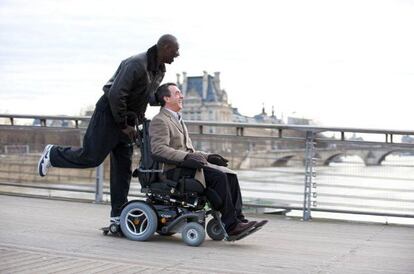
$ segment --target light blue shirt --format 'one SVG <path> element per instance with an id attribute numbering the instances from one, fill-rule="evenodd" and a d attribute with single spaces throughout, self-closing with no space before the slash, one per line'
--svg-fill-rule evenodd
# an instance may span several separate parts
<path id="1" fill-rule="evenodd" d="M 165 109 L 169 111 L 169 112 L 173 114 L 173 115 L 177 120 L 177 121 L 181 122 L 182 120 L 182 115 L 178 112 L 173 111 L 173 110 L 167 108 L 163 108 Z"/>

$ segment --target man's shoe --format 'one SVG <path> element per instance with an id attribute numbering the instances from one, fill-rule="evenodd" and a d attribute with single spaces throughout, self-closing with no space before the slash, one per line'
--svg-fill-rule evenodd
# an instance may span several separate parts
<path id="1" fill-rule="evenodd" d="M 45 148 L 39 160 L 38 165 L 38 172 L 41 177 L 47 176 L 46 175 L 47 173 L 49 168 L 51 167 L 50 156 L 50 151 L 53 146 L 54 145 L 48 144 Z"/>
<path id="2" fill-rule="evenodd" d="M 102 227 L 101 230 L 102 230 L 104 235 L 109 235 L 107 234 L 123 237 L 124 235 L 120 227 L 120 218 L 119 216 L 117 217 L 111 217 L 109 226 L 105 227 Z"/>
<path id="3" fill-rule="evenodd" d="M 120 217 L 118 216 L 116 217 L 110 217 L 110 225 L 113 224 L 119 225 L 120 223 Z"/>
<path id="4" fill-rule="evenodd" d="M 255 228 L 261 227 L 265 225 L 268 221 L 269 220 L 263 220 L 259 222 L 258 221 L 255 225 Z"/>
<path id="5" fill-rule="evenodd" d="M 229 236 L 233 236 L 238 235 L 252 228 L 256 223 L 255 221 L 253 221 L 246 223 L 238 222 L 228 233 Z"/>
<path id="6" fill-rule="evenodd" d="M 243 223 L 247 223 L 250 221 L 244 217 L 246 216 L 241 215 L 243 216 L 241 216 L 237 217 L 240 222 Z"/>
<path id="7" fill-rule="evenodd" d="M 122 230 L 120 228 L 120 218 L 119 216 L 117 217 L 111 217 L 110 220 L 109 231 L 113 234 L 117 234 L 119 236 L 123 236 Z"/>

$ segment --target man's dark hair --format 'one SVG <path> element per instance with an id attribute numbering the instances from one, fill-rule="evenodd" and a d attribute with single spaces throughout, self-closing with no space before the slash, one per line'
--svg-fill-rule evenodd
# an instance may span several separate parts
<path id="1" fill-rule="evenodd" d="M 156 98 L 156 99 L 160 104 L 162 108 L 165 104 L 166 103 L 164 99 L 165 96 L 170 97 L 171 93 L 170 94 L 169 86 L 178 86 L 174 83 L 171 82 L 167 83 L 166 83 L 158 87 L 158 88 L 155 94 Z"/>

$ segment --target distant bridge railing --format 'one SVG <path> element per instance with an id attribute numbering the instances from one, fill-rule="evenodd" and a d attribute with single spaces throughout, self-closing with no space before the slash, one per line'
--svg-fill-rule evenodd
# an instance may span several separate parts
<path id="1" fill-rule="evenodd" d="M 414 218 L 414 178 L 409 174 L 414 174 L 414 164 L 402 164 L 411 171 L 395 177 L 380 175 L 384 171 L 390 168 L 378 169 L 378 174 L 357 174 L 353 171 L 342 173 L 332 173 L 335 168 L 320 166 L 340 162 L 339 156 L 358 155 L 367 166 L 378 166 L 389 155 L 393 153 L 400 155 L 414 155 L 414 143 L 406 142 L 413 140 L 414 131 L 309 126 L 311 125 L 258 124 L 202 121 L 185 121 L 188 127 L 195 145 L 198 149 L 219 152 L 231 160 L 234 168 L 239 168 L 239 176 L 246 204 L 254 207 L 279 208 L 290 210 L 302 210 L 303 220 L 310 220 L 312 211 L 360 214 Z M 90 118 L 85 116 L 57 116 L 0 114 L 0 130 L 23 128 L 40 129 L 59 129 L 62 134 L 66 130 L 77 129 L 82 133 L 85 129 Z M 41 180 L 37 185 L 17 180 L 10 180 L 0 185 L 9 189 L 18 186 L 27 188 L 46 189 L 50 191 L 76 191 L 95 194 L 95 200 L 100 203 L 109 192 L 103 181 L 102 165 L 95 171 L 96 185 L 73 184 L 68 186 L 42 184 Z M 130 194 L 139 196 L 139 188 L 133 188 Z M 272 169 L 254 168 L 261 166 L 279 166 Z M 364 172 L 377 172 L 371 169 L 365 169 Z M 374 184 L 372 180 L 377 180 L 382 183 Z M 9 142 L 1 144 L 11 146 Z M 321 180 L 316 181 L 317 175 Z M 8 180 L 2 176 L 3 181 Z M 64 176 L 62 171 L 60 177 Z"/>
<path id="2" fill-rule="evenodd" d="M 283 132 L 287 130 L 292 130 L 304 132 L 309 131 L 315 133 L 330 132 L 339 134 L 340 138 L 333 140 L 328 138 L 324 139 L 316 138 L 316 140 L 329 142 L 338 141 L 353 143 L 368 143 L 366 141 L 351 140 L 345 136 L 350 133 L 373 134 L 382 136 L 382 140 L 373 141 L 376 144 L 398 144 L 404 147 L 412 147 L 412 144 L 403 143 L 396 140 L 395 136 L 414 136 L 414 130 L 395 130 L 375 129 L 353 128 L 329 127 L 324 127 L 304 125 L 270 124 L 263 123 L 263 124 L 242 123 L 224 122 L 197 121 L 185 120 L 186 125 L 197 126 L 199 130 L 195 134 L 207 135 L 212 134 L 205 131 L 205 127 L 229 127 L 235 129 L 236 136 L 243 137 L 253 137 L 260 138 L 260 136 L 245 135 L 245 129 L 249 128 L 262 129 L 272 129 L 277 131 L 277 135 L 271 136 L 274 138 L 293 140 L 293 139 L 302 140 L 304 138 L 294 138 L 284 136 Z M 69 128 L 86 128 L 86 126 L 82 126 L 82 122 L 86 123 L 90 121 L 90 116 L 75 116 L 53 115 L 31 115 L 9 114 L 0 114 L 0 125 L 5 126 L 9 125 L 13 126 L 17 125 L 26 126 L 55 127 L 61 128 L 63 126 L 47 122 L 62 121 L 67 121 L 71 122 L 64 127 Z M 234 134 L 219 134 L 222 136 L 234 136 Z M 27 123 L 28 120 L 33 123 Z M 39 124 L 35 124 L 37 120 Z"/>

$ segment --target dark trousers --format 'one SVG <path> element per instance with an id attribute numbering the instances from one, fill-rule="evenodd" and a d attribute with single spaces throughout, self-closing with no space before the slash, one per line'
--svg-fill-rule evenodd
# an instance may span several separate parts
<path id="1" fill-rule="evenodd" d="M 228 175 L 216 169 L 208 167 L 204 167 L 203 170 L 206 183 L 206 187 L 213 189 L 218 195 L 222 201 L 222 206 L 220 210 L 221 214 L 221 219 L 224 224 L 227 231 L 233 227 L 238 221 L 237 216 L 237 212 L 232 199 L 232 194 L 229 183 L 228 179 Z"/>
<path id="2" fill-rule="evenodd" d="M 242 207 L 243 205 L 239 182 L 236 174 L 229 174 L 229 173 L 225 175 L 227 175 L 227 179 L 229 186 L 231 194 L 231 196 L 234 207 L 236 211 L 236 215 L 239 220 L 245 219 L 245 217 L 242 213 Z"/>
<path id="3" fill-rule="evenodd" d="M 83 142 L 83 147 L 78 148 L 72 147 L 53 146 L 50 152 L 50 159 L 53 167 L 68 168 L 91 168 L 100 165 L 110 152 L 110 182 L 111 204 L 112 208 L 111 213 L 111 217 L 120 216 L 122 205 L 127 202 L 127 197 L 131 179 L 131 167 L 133 148 L 129 139 L 119 128 L 114 121 L 109 104 L 108 100 L 104 94 L 97 103 L 84 137 Z"/>

